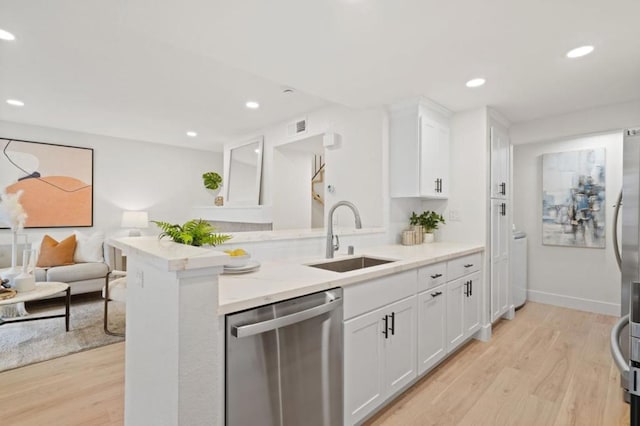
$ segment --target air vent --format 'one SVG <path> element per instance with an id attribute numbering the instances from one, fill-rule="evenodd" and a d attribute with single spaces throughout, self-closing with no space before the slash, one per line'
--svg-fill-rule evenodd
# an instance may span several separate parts
<path id="1" fill-rule="evenodd" d="M 294 122 L 287 125 L 287 135 L 290 136 L 302 134 L 306 132 L 307 130 L 307 123 L 306 118 L 302 119 L 299 119 Z"/>

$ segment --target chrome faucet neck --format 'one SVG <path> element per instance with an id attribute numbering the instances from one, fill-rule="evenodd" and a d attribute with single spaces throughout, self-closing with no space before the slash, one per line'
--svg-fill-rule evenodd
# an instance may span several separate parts
<path id="1" fill-rule="evenodd" d="M 354 214 L 355 220 L 355 225 L 356 229 L 362 229 L 361 218 L 359 212 L 356 206 L 352 203 L 348 201 L 339 201 L 331 207 L 328 213 L 327 235 L 326 258 L 333 258 L 334 249 L 333 242 L 333 216 L 334 212 L 337 208 L 341 206 L 345 206 L 350 208 Z"/>

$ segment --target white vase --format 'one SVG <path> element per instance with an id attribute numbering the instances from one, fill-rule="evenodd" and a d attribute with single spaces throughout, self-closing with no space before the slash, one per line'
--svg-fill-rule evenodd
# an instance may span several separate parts
<path id="1" fill-rule="evenodd" d="M 31 291 L 36 289 L 35 281 L 35 277 L 32 275 L 24 272 L 16 276 L 13 280 L 14 283 L 13 287 L 18 293 L 22 292 L 26 292 Z"/>
<path id="2" fill-rule="evenodd" d="M 435 240 L 435 236 L 434 234 L 429 232 L 425 232 L 424 235 L 424 243 L 433 243 Z"/>

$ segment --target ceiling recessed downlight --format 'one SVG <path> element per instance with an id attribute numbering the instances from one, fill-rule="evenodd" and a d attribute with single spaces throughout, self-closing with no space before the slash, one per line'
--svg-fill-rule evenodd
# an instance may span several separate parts
<path id="1" fill-rule="evenodd" d="M 15 40 L 15 36 L 11 33 L 5 30 L 1 29 L 0 30 L 0 39 L 3 40 L 7 41 L 11 41 Z"/>
<path id="2" fill-rule="evenodd" d="M 590 45 L 586 45 L 584 46 L 578 47 L 573 49 L 568 52 L 567 52 L 566 56 L 569 58 L 577 58 L 585 56 L 593 52 L 594 48 L 594 47 Z"/>
<path id="3" fill-rule="evenodd" d="M 475 78 L 466 82 L 466 86 L 472 88 L 479 87 L 485 84 L 486 80 L 483 78 Z"/>
<path id="4" fill-rule="evenodd" d="M 6 103 L 13 106 L 17 106 L 21 107 L 24 106 L 24 102 L 19 100 L 13 99 L 10 99 L 6 100 Z"/>
<path id="5" fill-rule="evenodd" d="M 197 132 L 193 131 L 187 131 L 186 134 L 187 136 L 192 137 L 196 137 L 198 135 Z"/>
<path id="6" fill-rule="evenodd" d="M 258 102 L 254 101 L 247 101 L 245 105 L 246 105 L 247 108 L 252 109 L 258 109 L 260 106 Z"/>

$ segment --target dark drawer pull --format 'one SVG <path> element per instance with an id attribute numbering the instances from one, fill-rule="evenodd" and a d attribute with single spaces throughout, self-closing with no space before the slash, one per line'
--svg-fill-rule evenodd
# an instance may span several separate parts
<path id="1" fill-rule="evenodd" d="M 436 293 L 431 293 L 431 296 L 434 298 L 439 296 L 442 295 L 442 292 L 434 292 Z"/>
<path id="2" fill-rule="evenodd" d="M 388 323 L 388 315 L 384 315 L 386 316 L 383 318 L 384 323 L 384 327 L 382 333 L 384 335 L 385 339 L 388 339 L 388 330 L 389 332 Z"/>
<path id="3" fill-rule="evenodd" d="M 469 268 L 475 265 L 471 264 L 465 264 L 464 266 L 465 268 Z"/>
<path id="4" fill-rule="evenodd" d="M 441 275 L 443 274 L 438 274 L 440 273 L 433 275 L 431 275 L 432 280 L 433 279 L 436 279 L 443 276 Z"/>

